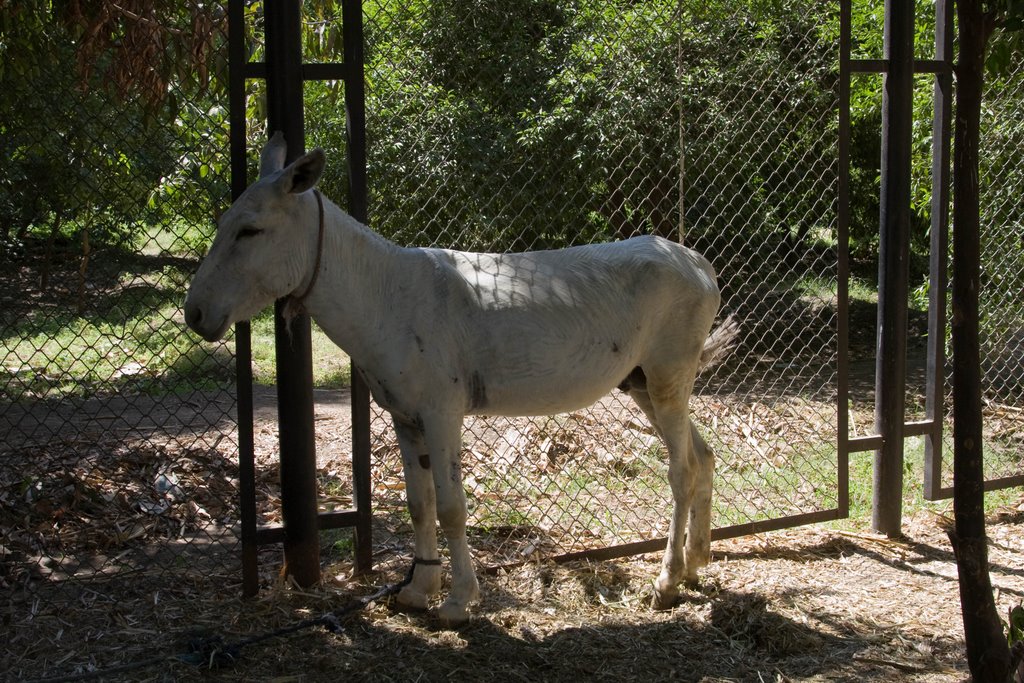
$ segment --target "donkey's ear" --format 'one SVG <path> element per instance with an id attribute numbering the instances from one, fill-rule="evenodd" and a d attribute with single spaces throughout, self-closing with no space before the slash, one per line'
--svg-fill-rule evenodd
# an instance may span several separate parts
<path id="1" fill-rule="evenodd" d="M 286 193 L 301 193 L 313 188 L 319 180 L 325 167 L 326 161 L 325 154 L 321 148 L 316 148 L 295 161 L 282 171 L 277 183 Z"/>
<path id="2" fill-rule="evenodd" d="M 265 145 L 261 153 L 260 161 L 259 176 L 261 178 L 268 176 L 282 169 L 286 158 L 287 145 L 282 131 L 276 131 L 270 139 Z"/>

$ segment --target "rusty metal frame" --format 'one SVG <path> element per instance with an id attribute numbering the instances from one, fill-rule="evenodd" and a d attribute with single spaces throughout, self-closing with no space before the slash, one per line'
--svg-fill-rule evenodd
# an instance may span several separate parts
<path id="1" fill-rule="evenodd" d="M 953 94 L 952 69 L 954 29 L 952 0 L 938 0 L 936 7 L 936 62 L 942 67 L 935 71 L 935 118 L 933 126 L 933 176 L 931 254 L 932 279 L 930 283 L 928 358 L 929 383 L 926 400 L 927 417 L 936 421 L 935 427 L 927 435 L 924 468 L 924 498 L 931 501 L 952 498 L 953 486 L 942 486 L 943 449 L 942 444 L 945 390 L 946 297 L 948 284 L 946 274 L 948 254 L 950 174 L 950 132 Z M 1024 473 L 984 481 L 984 490 L 989 491 L 1024 485 Z"/>
<path id="2" fill-rule="evenodd" d="M 353 372 L 352 404 L 354 509 L 318 514 L 316 506 L 314 438 L 309 319 L 293 321 L 291 335 L 278 335 L 278 388 L 281 450 L 283 526 L 259 526 L 255 506 L 255 470 L 250 327 L 248 321 L 236 324 L 236 378 L 237 382 L 243 594 L 252 596 L 258 591 L 257 554 L 259 544 L 284 543 L 288 571 L 303 585 L 319 580 L 319 530 L 353 527 L 355 536 L 355 563 L 357 573 L 370 570 L 372 558 L 372 540 L 370 483 L 369 394 Z M 267 59 L 263 63 L 249 62 L 245 47 L 244 0 L 230 0 L 228 9 L 229 27 L 229 76 L 231 179 L 232 199 L 237 198 L 248 186 L 245 107 L 245 83 L 252 78 L 267 80 L 269 126 L 284 131 L 289 143 L 289 159 L 295 159 L 304 149 L 302 83 L 309 80 L 337 80 L 345 82 L 349 176 L 349 212 L 363 223 L 367 218 L 366 149 L 364 98 L 362 11 L 360 0 L 342 0 L 344 62 L 339 64 L 302 64 L 301 59 L 301 2 L 293 0 L 268 3 L 266 9 Z M 283 374 L 294 379 L 283 386 L 281 363 L 294 369 Z"/>
<path id="3" fill-rule="evenodd" d="M 943 489 L 941 482 L 945 388 L 945 363 L 948 241 L 949 236 L 950 176 L 950 147 L 953 91 L 952 66 L 954 29 L 952 0 L 939 0 L 936 5 L 935 57 L 945 68 L 936 71 L 933 88 L 934 96 L 932 188 L 929 298 L 928 359 L 928 382 L 926 400 L 926 418 L 934 422 L 933 428 L 926 433 L 924 468 L 924 496 L 928 501 L 952 496 L 952 487 Z"/>
<path id="4" fill-rule="evenodd" d="M 849 455 L 854 452 L 886 450 L 886 471 L 892 472 L 892 453 L 898 454 L 898 469 L 902 472 L 902 444 L 907 436 L 926 437 L 924 496 L 933 500 L 951 495 L 953 489 L 940 486 L 944 408 L 949 170 L 952 34 L 951 0 L 937 0 L 936 49 L 934 60 L 912 59 L 912 72 L 935 74 L 932 231 L 931 242 L 927 397 L 925 420 L 906 422 L 902 415 L 883 432 L 854 438 L 849 434 L 849 246 L 850 82 L 854 74 L 883 74 L 889 72 L 889 59 L 851 60 L 851 24 L 852 0 L 839 0 L 840 19 L 838 104 L 837 259 L 838 318 L 837 323 L 837 500 L 834 508 L 745 523 L 712 530 L 712 538 L 716 540 L 842 518 L 849 516 Z M 301 80 L 328 79 L 344 80 L 348 121 L 350 177 L 350 212 L 359 220 L 367 222 L 367 196 L 361 0 L 343 0 L 344 63 L 300 65 Z M 248 324 L 240 323 L 237 329 L 238 350 L 239 444 L 241 466 L 243 562 L 246 594 L 255 593 L 256 545 L 284 541 L 290 533 L 282 527 L 257 527 L 252 470 L 252 401 Z M 372 562 L 371 527 L 369 392 L 353 372 L 353 465 L 355 509 L 316 516 L 317 529 L 355 526 L 357 571 L 369 570 Z M 268 78 L 268 64 L 247 63 L 242 38 L 243 3 L 233 0 L 228 7 L 232 23 L 230 53 L 231 130 L 233 189 L 235 197 L 245 186 L 244 82 L 250 78 Z M 659 538 L 555 556 L 552 560 L 607 559 L 663 550 L 667 539 Z M 888 519 L 899 527 L 899 502 L 893 503 L 891 480 L 880 504 L 889 506 Z M 986 482 L 986 489 L 1018 484 L 1024 477 L 1012 477 Z M 906 307 L 905 296 L 896 296 L 891 305 Z M 902 390 L 897 399 L 887 401 L 890 408 L 903 402 Z M 890 139 L 891 143 L 904 144 L 906 140 Z M 893 386 L 883 382 L 886 392 Z M 897 282 L 894 291 L 903 291 Z"/>
<path id="5" fill-rule="evenodd" d="M 850 437 L 848 415 L 849 391 L 848 327 L 849 175 L 848 125 L 849 85 L 852 74 L 883 74 L 889 72 L 888 60 L 851 60 L 851 0 L 841 0 L 841 61 L 840 86 L 842 97 L 840 116 L 847 126 L 841 125 L 840 198 L 839 238 L 841 271 L 839 293 L 840 339 L 839 374 L 839 439 L 841 458 L 847 459 L 850 453 L 887 449 L 887 456 L 897 452 L 899 469 L 902 470 L 903 439 L 912 436 L 925 436 L 928 451 L 941 455 L 943 425 L 946 276 L 946 242 L 948 231 L 948 181 L 951 62 L 952 27 L 949 0 L 937 0 L 936 58 L 931 60 L 913 60 L 913 72 L 936 74 L 936 109 L 933 124 L 933 189 L 931 250 L 927 395 L 925 420 L 905 422 L 901 419 L 885 434 L 880 433 L 859 437 Z M 888 482 L 888 491 L 880 501 L 876 495 L 876 504 L 888 507 L 883 513 L 885 531 L 898 533 L 901 489 Z M 901 390 L 896 401 L 889 401 L 889 406 L 901 405 L 904 398 Z M 906 307 L 906 296 L 895 305 Z M 932 473 L 926 457 L 926 471 L 930 477 Z"/>
<path id="6" fill-rule="evenodd" d="M 953 90 L 953 51 L 954 29 L 952 0 L 936 0 L 935 59 L 914 59 L 914 74 L 934 74 L 934 103 L 932 149 L 932 188 L 929 281 L 926 406 L 924 420 L 905 422 L 898 437 L 900 448 L 905 437 L 920 436 L 925 438 L 923 489 L 926 500 L 949 499 L 953 493 L 952 486 L 944 487 L 941 480 L 946 388 L 946 357 L 948 276 L 949 258 L 950 154 Z M 840 175 L 840 296 L 839 431 L 841 458 L 848 458 L 849 453 L 882 449 L 886 438 L 880 434 L 850 438 L 848 421 L 848 338 L 846 331 L 848 312 L 848 202 L 849 153 L 841 152 Z M 848 118 L 849 79 L 853 73 L 872 74 L 885 73 L 888 69 L 887 60 L 850 60 L 850 13 L 852 0 L 841 0 L 841 94 L 841 121 Z M 1024 474 L 985 481 L 985 491 L 1024 484 Z M 841 146 L 848 144 L 848 130 L 841 124 Z"/>

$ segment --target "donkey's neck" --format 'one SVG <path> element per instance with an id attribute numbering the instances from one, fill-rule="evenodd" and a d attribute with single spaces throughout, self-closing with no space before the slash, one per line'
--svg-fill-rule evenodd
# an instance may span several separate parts
<path id="1" fill-rule="evenodd" d="M 319 276 L 305 303 L 305 307 L 324 332 L 358 364 L 365 363 L 378 345 L 390 307 L 391 293 L 399 287 L 405 271 L 403 264 L 412 254 L 377 234 L 325 199 L 325 229 Z"/>

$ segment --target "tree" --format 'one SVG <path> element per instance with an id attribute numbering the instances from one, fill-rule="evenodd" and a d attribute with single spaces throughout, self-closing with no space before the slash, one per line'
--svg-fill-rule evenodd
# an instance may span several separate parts
<path id="1" fill-rule="evenodd" d="M 834 52 L 823 35 L 829 30 L 807 1 L 708 3 L 536 0 L 512 3 L 489 0 L 379 0 L 366 32 L 373 226 L 402 243 L 443 244 L 478 249 L 539 248 L 624 237 L 640 232 L 677 236 L 682 208 L 686 211 L 686 241 L 723 261 L 742 262 L 745 245 L 756 243 L 793 251 L 831 223 L 832 209 L 816 184 L 834 172 L 828 162 L 834 144 L 822 129 L 833 125 L 835 93 Z M 680 137 L 686 144 L 686 182 L 680 183 Z"/>
<path id="2" fill-rule="evenodd" d="M 182 138 L 197 157 L 211 118 L 210 106 L 194 112 L 211 84 L 223 86 L 214 76 L 223 76 L 223 51 L 214 50 L 225 28 L 220 4 L 161 0 L 76 0 L 68 2 L 0 0 L 0 86 L 6 95 L 0 107 L 0 146 L 9 165 L 0 183 L 0 238 L 24 237 L 30 227 L 47 227 L 51 235 L 83 218 L 99 229 L 101 241 L 119 243 L 131 238 L 126 217 L 136 213 L 163 178 L 176 178 L 189 164 L 172 152 Z M 192 172 L 207 174 L 197 163 Z M 223 143 L 211 143 L 207 148 L 221 148 Z M 19 190 L 24 187 L 35 187 L 34 193 Z"/>
<path id="3" fill-rule="evenodd" d="M 1020 30 L 1024 4 L 1016 0 L 956 0 L 959 27 L 959 56 L 955 67 L 957 79 L 953 169 L 954 208 L 952 308 L 954 480 L 954 528 L 948 533 L 957 559 L 962 612 L 969 668 L 975 681 L 1007 682 L 1015 668 L 996 607 L 989 575 L 984 513 L 983 443 L 979 333 L 980 251 L 979 150 L 982 95 L 985 79 L 986 47 L 996 29 Z"/>

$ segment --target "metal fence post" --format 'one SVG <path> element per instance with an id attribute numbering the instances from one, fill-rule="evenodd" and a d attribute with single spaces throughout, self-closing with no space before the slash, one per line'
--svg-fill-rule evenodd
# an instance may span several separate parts
<path id="1" fill-rule="evenodd" d="M 312 375 L 311 326 L 308 314 L 295 317 L 288 330 L 281 314 L 283 301 L 275 304 L 275 334 L 280 451 L 281 495 L 286 571 L 301 587 L 318 583 L 320 576 Z M 276 0 L 265 4 L 268 123 L 269 131 L 283 131 L 288 145 L 287 163 L 305 153 L 301 27 L 301 2 L 297 0 Z"/>
<path id="2" fill-rule="evenodd" d="M 347 145 L 349 169 L 349 212 L 357 220 L 368 225 L 367 147 L 366 143 L 362 0 L 344 0 L 342 20 L 344 47 L 344 63 L 349 70 L 345 86 L 345 99 L 347 130 Z M 353 481 L 355 505 L 357 512 L 355 527 L 355 570 L 360 573 L 372 570 L 372 508 L 370 480 L 371 454 L 370 431 L 370 397 L 369 390 L 359 373 L 353 368 L 351 383 L 352 388 L 353 456 Z"/>
<path id="3" fill-rule="evenodd" d="M 912 107 L 914 64 L 914 6 L 912 0 L 887 0 L 885 7 L 884 54 L 886 69 L 883 88 L 879 278 L 879 291 L 876 374 L 875 420 L 877 433 L 882 437 L 881 447 L 875 452 L 872 524 L 874 531 L 893 536 L 901 533 L 905 396 L 907 310 L 908 300 L 911 174 Z"/>
<path id="4" fill-rule="evenodd" d="M 250 597 L 258 593 L 258 564 L 256 494 L 252 364 L 251 355 L 251 327 L 249 321 L 241 321 L 235 324 L 235 335 L 239 469 L 240 534 L 242 543 L 242 558 L 243 596 Z M 228 42 L 230 131 L 229 136 L 231 176 L 231 201 L 235 201 L 247 188 L 246 128 L 245 105 L 246 57 L 244 35 L 244 0 L 232 0 L 229 4 L 229 21 Z"/>
<path id="5" fill-rule="evenodd" d="M 952 102 L 953 16 L 953 0 L 936 0 L 935 59 L 945 64 L 945 68 L 936 74 L 933 87 L 934 96 L 932 184 L 930 253 L 930 268 L 927 388 L 926 393 L 926 417 L 933 425 L 925 440 L 924 487 L 926 499 L 935 500 L 941 495 L 941 472 L 945 385 L 945 362 L 948 247 Z"/>

